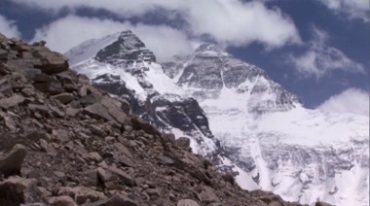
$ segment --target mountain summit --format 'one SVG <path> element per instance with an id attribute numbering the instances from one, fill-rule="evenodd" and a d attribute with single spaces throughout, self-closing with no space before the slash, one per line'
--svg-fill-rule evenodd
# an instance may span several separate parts
<path id="1" fill-rule="evenodd" d="M 218 166 L 219 170 L 233 173 L 238 184 L 243 188 L 250 190 L 260 189 L 272 191 L 291 201 L 312 204 L 318 199 L 337 205 L 368 205 L 369 171 L 368 118 L 349 114 L 331 114 L 305 108 L 297 97 L 272 80 L 264 70 L 235 58 L 216 45 L 206 44 L 202 45 L 191 55 L 172 62 L 157 63 L 151 55 L 124 55 L 133 51 L 147 51 L 142 44 L 128 44 L 135 47 L 113 46 L 125 44 L 119 33 L 99 39 L 89 40 L 72 49 L 67 54 L 75 70 L 88 75 L 96 86 L 128 101 L 136 114 L 142 117 L 161 130 L 173 133 L 177 137 L 188 137 L 193 151 L 208 157 Z M 97 57 L 99 53 L 107 53 L 107 51 L 114 52 L 109 54 L 109 59 Z M 130 38 L 138 40 L 129 33 Z"/>

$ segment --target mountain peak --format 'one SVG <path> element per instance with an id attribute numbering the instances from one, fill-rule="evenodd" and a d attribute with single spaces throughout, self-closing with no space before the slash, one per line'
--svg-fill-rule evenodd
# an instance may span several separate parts
<path id="1" fill-rule="evenodd" d="M 84 42 L 73 48 L 65 54 L 69 59 L 70 65 L 75 65 L 85 61 L 93 58 L 99 62 L 112 64 L 115 65 L 125 65 L 130 64 L 136 62 L 155 62 L 156 58 L 152 51 L 148 50 L 145 45 L 133 32 L 129 30 L 125 30 L 117 33 L 100 38 L 96 39 L 91 39 Z"/>
<path id="2" fill-rule="evenodd" d="M 204 51 L 215 51 L 224 52 L 224 50 L 221 46 L 214 44 L 209 43 L 206 43 L 202 44 L 195 50 L 199 52 Z"/>
<path id="3" fill-rule="evenodd" d="M 206 56 L 230 56 L 221 46 L 213 44 L 205 43 L 207 44 L 202 44 L 195 50 L 195 54 L 197 55 Z"/>
<path id="4" fill-rule="evenodd" d="M 145 47 L 145 44 L 134 34 L 129 30 L 118 33 L 117 39 L 112 43 L 108 45 L 102 49 L 96 54 L 95 58 L 97 61 L 104 62 L 116 65 L 119 64 L 129 64 L 134 62 L 141 61 L 155 62 L 156 59 L 153 53 Z"/>

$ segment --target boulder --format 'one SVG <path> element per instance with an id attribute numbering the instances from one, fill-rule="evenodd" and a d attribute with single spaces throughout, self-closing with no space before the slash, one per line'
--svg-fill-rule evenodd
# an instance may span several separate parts
<path id="1" fill-rule="evenodd" d="M 12 176 L 2 182 L 0 182 L 0 205 L 8 206 L 15 205 L 20 205 L 24 203 L 38 202 L 42 202 L 42 197 L 41 192 L 38 191 L 37 186 L 37 181 L 34 179 L 26 179 L 19 177 L 16 176 Z"/>
<path id="2" fill-rule="evenodd" d="M 86 203 L 88 201 L 92 202 L 104 199 L 107 197 L 101 192 L 99 192 L 87 187 L 81 186 L 79 186 L 74 188 L 68 187 L 64 187 L 59 190 L 58 193 L 59 196 L 69 196 L 75 199 L 76 203 L 79 205 Z"/>
<path id="3" fill-rule="evenodd" d="M 25 68 L 25 69 L 18 71 L 22 74 L 29 80 L 33 80 L 37 77 L 36 76 L 41 74 L 42 73 L 40 69 L 34 68 Z"/>
<path id="4" fill-rule="evenodd" d="M 17 105 L 25 101 L 25 98 L 23 96 L 16 94 L 15 94 L 10 97 L 2 99 L 0 99 L 0 107 L 4 109 L 8 109 Z"/>
<path id="5" fill-rule="evenodd" d="M 177 139 L 176 140 L 176 144 L 177 146 L 186 150 L 189 150 L 190 148 L 190 139 L 186 137 L 181 137 Z"/>
<path id="6" fill-rule="evenodd" d="M 49 81 L 51 82 L 34 83 L 34 87 L 40 91 L 46 93 L 53 95 L 62 93 L 64 90 L 60 82 L 56 81 Z"/>
<path id="7" fill-rule="evenodd" d="M 199 198 L 201 201 L 202 202 L 206 203 L 207 204 L 216 202 L 220 202 L 220 200 L 217 196 L 213 188 L 207 186 L 203 186 L 202 191 L 198 194 Z"/>
<path id="8" fill-rule="evenodd" d="M 122 108 L 122 103 L 111 98 L 106 97 L 101 100 L 102 105 L 103 105 L 107 108 L 110 115 L 119 123 L 121 123 L 128 122 L 128 118 L 121 108 Z"/>
<path id="9" fill-rule="evenodd" d="M 100 103 L 98 102 L 96 103 L 85 108 L 84 108 L 83 112 L 94 117 L 96 117 L 104 119 L 108 121 L 115 121 L 113 117 L 109 114 L 108 109 Z"/>
<path id="10" fill-rule="evenodd" d="M 114 167 L 109 167 L 108 170 L 117 175 L 124 184 L 130 186 L 134 186 L 136 185 L 135 180 L 134 178 L 133 178 L 125 172 L 118 168 Z"/>
<path id="11" fill-rule="evenodd" d="M 122 195 L 114 195 L 114 196 L 108 199 L 97 201 L 92 203 L 88 203 L 81 206 L 139 206 L 139 204 L 135 203 L 137 202 L 133 200 L 126 196 Z"/>
<path id="12" fill-rule="evenodd" d="M 67 59 L 62 55 L 56 52 L 51 52 L 48 48 L 41 46 L 39 46 L 34 48 L 34 53 L 32 54 L 36 57 L 41 59 L 42 63 L 39 67 L 39 68 L 43 73 L 50 74 L 61 73 L 59 72 L 67 71 L 69 66 L 68 63 Z"/>
<path id="13" fill-rule="evenodd" d="M 0 93 L 4 94 L 5 95 L 12 95 L 13 93 L 13 89 L 11 83 L 8 78 L 1 78 L 0 81 Z"/>
<path id="14" fill-rule="evenodd" d="M 53 197 L 49 199 L 49 202 L 48 200 L 50 206 L 77 206 L 76 202 L 69 196 L 59 196 L 57 197 Z"/>
<path id="15" fill-rule="evenodd" d="M 9 151 L 0 153 L 0 174 L 3 174 L 4 176 L 19 175 L 24 159 L 26 156 L 26 149 L 23 145 L 17 144 L 16 143 Z"/>
<path id="16" fill-rule="evenodd" d="M 105 197 L 105 195 L 101 192 L 99 192 L 89 188 L 80 186 L 81 187 L 78 187 L 74 188 L 75 194 L 75 198 L 78 205 L 82 204 L 88 201 L 88 199 L 91 203 L 91 201 L 95 201 L 106 198 Z"/>
<path id="17" fill-rule="evenodd" d="M 63 104 L 67 104 L 74 100 L 74 96 L 72 94 L 64 92 L 65 93 L 62 93 L 52 96 L 53 98 L 58 100 Z"/>

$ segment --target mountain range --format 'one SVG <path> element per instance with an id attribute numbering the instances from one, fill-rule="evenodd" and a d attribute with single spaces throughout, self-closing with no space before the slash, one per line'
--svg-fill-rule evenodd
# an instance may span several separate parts
<path id="1" fill-rule="evenodd" d="M 132 31 L 124 31 L 96 39 L 88 40 L 73 48 L 64 55 L 68 57 L 70 66 L 79 73 L 87 75 L 95 86 L 127 101 L 135 114 L 146 120 L 161 131 L 173 133 L 177 138 L 188 137 L 192 151 L 207 157 L 222 171 L 232 172 L 238 184 L 243 188 L 249 190 L 261 189 L 274 192 L 289 201 L 297 201 L 307 204 L 312 204 L 318 200 L 341 206 L 355 205 L 364 206 L 369 204 L 369 118 L 355 114 L 329 113 L 314 109 L 308 109 L 300 99 L 270 78 L 264 70 L 234 57 L 226 51 L 216 45 L 208 44 L 199 45 L 192 55 L 177 58 L 170 62 L 158 62 L 156 57 Z M 85 101 L 93 100 L 93 95 L 87 95 Z"/>

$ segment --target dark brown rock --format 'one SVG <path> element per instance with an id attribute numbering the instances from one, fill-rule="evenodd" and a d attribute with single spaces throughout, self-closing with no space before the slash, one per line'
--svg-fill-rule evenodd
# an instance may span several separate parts
<path id="1" fill-rule="evenodd" d="M 53 74 L 62 72 L 68 70 L 68 63 L 66 58 L 60 54 L 55 52 L 51 52 L 48 48 L 44 47 L 35 47 L 34 56 L 40 58 L 43 64 L 39 66 L 43 73 L 49 74 Z"/>
<path id="2" fill-rule="evenodd" d="M 35 83 L 34 86 L 37 89 L 45 93 L 52 94 L 58 94 L 64 92 L 64 90 L 60 82 L 54 81 L 50 81 L 52 82 Z"/>
<path id="3" fill-rule="evenodd" d="M 181 137 L 177 139 L 176 140 L 176 144 L 177 146 L 186 150 L 192 149 L 190 147 L 190 139 L 185 137 Z"/>
<path id="4" fill-rule="evenodd" d="M 319 201 L 314 205 L 317 206 L 331 206 L 333 205 L 323 202 Z"/>
<path id="5" fill-rule="evenodd" d="M 40 69 L 34 68 L 26 68 L 19 71 L 19 72 L 25 76 L 25 78 L 29 79 L 30 80 L 34 80 L 36 77 L 37 76 L 41 74 L 42 73 Z"/>
<path id="6" fill-rule="evenodd" d="M 110 171 L 118 176 L 122 181 L 125 185 L 131 186 L 135 186 L 136 184 L 134 178 L 133 178 L 129 175 L 123 171 L 115 167 L 109 167 L 109 171 Z"/>
<path id="7" fill-rule="evenodd" d="M 134 117 L 136 118 L 131 118 L 131 122 L 132 126 L 135 130 L 143 130 L 147 133 L 156 136 L 160 136 L 161 134 L 160 132 L 151 125 L 150 124 L 145 122 L 141 119 L 138 117 Z"/>
<path id="8" fill-rule="evenodd" d="M 38 191 L 37 186 L 37 181 L 33 179 L 25 179 L 20 177 L 14 176 L 15 177 L 10 177 L 2 182 L 0 182 L 0 205 L 9 206 L 21 205 L 22 203 L 37 202 L 42 202 L 42 197 L 40 192 Z"/>
<path id="9" fill-rule="evenodd" d="M 112 179 L 112 175 L 111 173 L 107 171 L 102 168 L 98 168 L 97 171 L 97 173 L 99 180 L 102 181 L 100 182 L 104 184 Z"/>
<path id="10" fill-rule="evenodd" d="M 22 145 L 19 144 L 15 145 L 8 151 L 0 153 L 0 174 L 2 174 L 7 177 L 7 176 L 14 175 L 19 175 L 24 159 L 26 156 L 26 148 Z"/>
<path id="11" fill-rule="evenodd" d="M 12 95 L 13 93 L 13 89 L 11 85 L 11 83 L 8 78 L 1 78 L 0 81 L 0 93 L 4 94 L 5 95 Z"/>
<path id="12" fill-rule="evenodd" d="M 0 49 L 0 60 L 2 60 L 7 59 L 8 55 L 8 52 L 6 50 Z"/>

